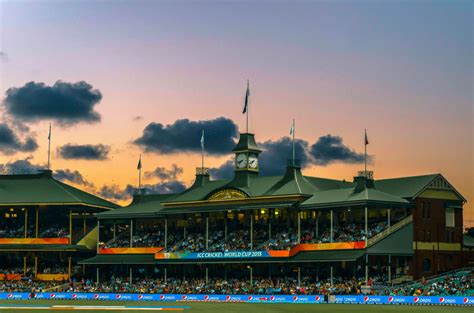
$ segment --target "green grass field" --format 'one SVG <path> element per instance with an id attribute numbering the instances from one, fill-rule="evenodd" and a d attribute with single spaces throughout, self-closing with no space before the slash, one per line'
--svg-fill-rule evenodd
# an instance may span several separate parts
<path id="1" fill-rule="evenodd" d="M 386 313 L 395 312 L 399 313 L 402 312 L 432 313 L 439 312 L 474 312 L 474 307 L 434 306 L 420 306 L 398 305 L 360 305 L 338 304 L 259 304 L 237 303 L 207 303 L 185 302 L 172 303 L 160 302 L 116 302 L 106 301 L 102 302 L 90 301 L 0 301 L 0 307 L 11 305 L 13 306 L 28 305 L 46 306 L 53 305 L 83 305 L 88 306 L 92 305 L 115 306 L 119 305 L 132 306 L 188 307 L 181 312 L 199 313 L 202 312 L 225 313 L 243 312 L 248 313 L 293 312 L 297 313 L 301 312 L 336 313 L 351 313 L 382 312 Z M 50 310 L 18 309 L 6 309 L 2 308 L 0 312 L 55 312 L 59 313 L 66 312 L 70 313 L 71 309 L 61 309 L 55 308 Z M 135 313 L 147 311 L 130 309 L 125 311 L 119 311 L 109 310 L 103 312 L 130 312 Z M 93 313 L 102 312 L 99 310 L 90 309 L 92 310 L 80 310 L 79 312 Z"/>

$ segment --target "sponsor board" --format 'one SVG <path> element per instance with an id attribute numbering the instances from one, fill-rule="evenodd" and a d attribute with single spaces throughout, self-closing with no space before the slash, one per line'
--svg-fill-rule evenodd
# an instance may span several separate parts
<path id="1" fill-rule="evenodd" d="M 262 303 L 311 303 L 315 304 L 324 302 L 324 295 L 232 295 L 210 294 L 140 294 L 118 293 L 80 293 L 54 292 L 52 293 L 38 293 L 34 294 L 35 299 L 56 300 L 95 300 L 124 301 L 154 301 L 175 302 L 180 301 L 239 302 Z M 400 304 L 423 305 L 474 305 L 474 297 L 458 296 L 388 296 L 356 295 L 335 295 L 335 303 L 348 304 Z M 28 300 L 32 293 L 0 292 L 0 300 Z"/>

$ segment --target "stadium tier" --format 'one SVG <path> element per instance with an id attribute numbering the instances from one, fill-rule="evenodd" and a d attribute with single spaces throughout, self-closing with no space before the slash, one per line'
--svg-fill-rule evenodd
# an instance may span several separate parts
<path id="1" fill-rule="evenodd" d="M 4 290 L 21 289 L 25 276 L 46 289 L 81 291 L 196 293 L 324 293 L 362 293 L 370 292 L 391 293 L 387 286 L 420 279 L 467 266 L 472 259 L 472 248 L 469 244 L 469 234 L 463 239 L 462 207 L 466 200 L 441 174 L 374 180 L 372 172 L 362 171 L 351 181 L 304 176 L 297 159 L 289 160 L 285 173 L 279 176 L 259 176 L 259 149 L 253 134 L 243 133 L 235 148 L 235 176 L 229 180 L 211 180 L 208 168 L 198 168 L 193 186 L 178 194 L 145 194 L 138 189 L 130 206 L 120 207 L 55 180 L 48 171 L 35 175 L 0 175 L 0 205 L 2 212 L 0 228 L 0 279 L 16 281 L 15 285 L 4 284 Z M 456 285 L 458 289 L 471 293 L 472 271 Z M 45 285 L 43 281 L 52 279 L 56 281 Z M 71 283 L 59 284 L 70 279 Z M 430 292 L 439 292 L 439 287 Z"/>

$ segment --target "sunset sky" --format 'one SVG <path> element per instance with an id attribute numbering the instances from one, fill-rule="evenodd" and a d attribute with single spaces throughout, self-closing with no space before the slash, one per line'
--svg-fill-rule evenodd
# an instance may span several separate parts
<path id="1" fill-rule="evenodd" d="M 245 130 L 245 118 L 242 112 L 247 78 L 250 82 L 250 129 L 267 152 L 260 165 L 266 174 L 276 174 L 289 153 L 289 133 L 291 122 L 295 117 L 300 158 L 305 162 L 304 174 L 350 180 L 363 167 L 364 129 L 368 131 L 370 164 L 376 179 L 427 174 L 440 172 L 469 200 L 464 209 L 465 223 L 474 225 L 473 95 L 473 5 L 471 1 L 355 1 L 238 1 L 179 1 L 38 1 L 0 1 L 0 170 L 7 172 L 44 167 L 47 161 L 48 127 L 52 123 L 52 168 L 60 179 L 123 204 L 128 203 L 131 186 L 137 186 L 137 161 L 142 153 L 144 183 L 154 190 L 176 191 L 193 182 L 196 167 L 200 165 L 199 141 L 202 129 L 206 130 L 206 166 L 220 169 L 213 172 L 215 177 L 225 177 L 229 172 L 230 150 L 239 130 Z"/>

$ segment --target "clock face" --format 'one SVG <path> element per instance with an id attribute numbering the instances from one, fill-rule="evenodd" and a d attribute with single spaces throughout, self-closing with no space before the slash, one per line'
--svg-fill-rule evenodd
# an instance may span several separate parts
<path id="1" fill-rule="evenodd" d="M 247 165 L 247 155 L 245 154 L 238 154 L 236 158 L 236 164 L 237 168 L 245 168 Z"/>
<path id="2" fill-rule="evenodd" d="M 253 169 L 259 168 L 258 167 L 258 158 L 256 156 L 252 155 L 253 156 L 249 156 L 249 167 Z"/>

